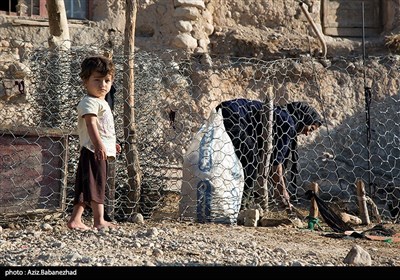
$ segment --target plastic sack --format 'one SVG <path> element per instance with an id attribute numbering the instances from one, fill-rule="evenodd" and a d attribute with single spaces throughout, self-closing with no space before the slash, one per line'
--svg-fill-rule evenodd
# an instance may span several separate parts
<path id="1" fill-rule="evenodd" d="M 235 153 L 233 144 L 224 127 L 222 114 L 220 109 L 218 112 L 214 109 L 206 123 L 200 129 L 189 146 L 183 158 L 183 178 L 181 188 L 181 200 L 179 206 L 179 213 L 182 218 L 192 218 L 199 222 L 211 222 L 229 224 L 236 224 L 238 215 L 240 208 L 244 185 L 244 178 L 242 166 L 238 158 Z"/>

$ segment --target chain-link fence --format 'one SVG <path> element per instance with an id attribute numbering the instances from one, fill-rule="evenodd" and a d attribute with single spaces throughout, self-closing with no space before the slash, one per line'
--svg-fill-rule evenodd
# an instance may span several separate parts
<path id="1" fill-rule="evenodd" d="M 324 125 L 309 137 L 298 137 L 299 172 L 296 185 L 290 184 L 289 191 L 293 203 L 308 207 L 304 194 L 312 182 L 319 184 L 321 197 L 348 212 L 358 214 L 358 200 L 355 184 L 359 178 L 365 182 L 368 195 L 377 206 L 380 214 L 385 219 L 398 222 L 400 210 L 400 91 L 400 61 L 398 56 L 337 58 L 322 61 L 308 56 L 267 61 L 251 58 L 211 57 L 206 54 L 193 55 L 169 50 L 149 52 L 137 50 L 135 54 L 134 109 L 135 115 L 136 141 L 142 177 L 139 201 L 131 201 L 128 173 L 127 150 L 132 147 L 125 142 L 123 118 L 128 102 L 123 97 L 123 68 L 130 58 L 123 54 L 123 46 L 113 48 L 113 59 L 118 69 L 114 83 L 116 90 L 114 112 L 118 139 L 122 144 L 123 151 L 112 164 L 108 185 L 106 211 L 116 220 L 126 220 L 134 207 L 147 218 L 152 218 L 169 209 L 174 217 L 178 217 L 178 204 L 182 197 L 183 159 L 196 134 L 209 117 L 212 110 L 222 101 L 240 97 L 263 101 L 268 100 L 268 93 L 271 88 L 273 105 L 283 105 L 292 101 L 306 101 L 322 114 Z M 0 215 L 17 216 L 25 213 L 60 210 L 67 213 L 71 210 L 77 161 L 79 156 L 78 138 L 75 129 L 77 120 L 76 106 L 84 93 L 78 73 L 83 58 L 92 54 L 102 54 L 108 48 L 86 46 L 72 49 L 69 53 L 38 49 L 27 52 L 21 60 L 21 77 L 4 77 L 3 85 L 8 94 L 0 114 L 2 121 L 0 136 Z"/>

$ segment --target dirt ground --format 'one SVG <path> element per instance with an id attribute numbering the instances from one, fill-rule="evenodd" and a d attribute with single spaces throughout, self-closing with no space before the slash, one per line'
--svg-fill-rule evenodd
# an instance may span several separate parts
<path id="1" fill-rule="evenodd" d="M 226 234 L 226 239 L 243 240 L 250 239 L 257 243 L 257 246 L 273 250 L 277 248 L 282 248 L 291 254 L 291 258 L 300 260 L 309 258 L 316 255 L 320 263 L 331 264 L 334 266 L 345 264 L 342 262 L 354 245 L 358 245 L 371 255 L 372 262 L 372 266 L 377 266 L 400 267 L 400 224 L 390 222 L 374 223 L 372 219 L 370 224 L 366 225 L 360 225 L 348 224 L 357 232 L 362 232 L 380 225 L 387 229 L 392 230 L 397 238 L 385 237 L 381 233 L 373 232 L 369 238 L 353 237 L 336 232 L 326 223 L 321 215 L 318 216 L 318 223 L 311 229 L 308 221 L 309 209 L 301 208 L 297 208 L 300 219 L 294 219 L 288 216 L 285 211 L 272 210 L 264 213 L 262 218 L 264 222 L 262 227 L 259 222 L 257 227 L 250 227 L 242 225 L 237 225 L 231 226 L 209 223 L 204 224 L 175 222 L 178 220 L 178 213 L 176 197 L 171 196 L 165 203 L 164 207 L 154 214 L 153 222 L 169 220 L 179 228 L 180 234 L 193 235 L 197 232 L 206 232 L 208 236 L 213 236 L 221 238 Z M 371 240 L 370 238 L 375 238 L 378 240 Z"/>
<path id="2" fill-rule="evenodd" d="M 55 266 L 116 267 L 124 267 L 207 266 L 242 267 L 346 267 L 355 266 L 344 261 L 346 257 L 356 244 L 367 252 L 372 260 L 369 267 L 400 268 L 400 240 L 392 238 L 395 233 L 400 233 L 400 224 L 382 223 L 383 227 L 393 231 L 392 237 L 381 237 L 386 240 L 374 240 L 337 234 L 321 218 L 315 229 L 310 229 L 306 219 L 297 219 L 289 218 L 285 211 L 267 211 L 263 216 L 268 222 L 261 226 L 230 225 L 211 223 L 199 223 L 179 219 L 177 209 L 176 198 L 171 198 L 154 215 L 151 219 L 145 219 L 143 223 L 133 222 L 117 222 L 117 228 L 105 232 L 94 230 L 83 232 L 69 230 L 66 226 L 69 214 L 64 214 L 25 225 L 17 222 L 18 228 L 9 223 L 2 224 L 3 229 L 0 235 L 0 267 L 39 266 L 51 267 Z M 357 231 L 364 231 L 377 225 L 372 223 L 364 226 L 352 226 Z M 304 218 L 308 214 L 306 210 L 299 209 Z M 85 222 L 89 225 L 92 221 L 89 215 Z"/>

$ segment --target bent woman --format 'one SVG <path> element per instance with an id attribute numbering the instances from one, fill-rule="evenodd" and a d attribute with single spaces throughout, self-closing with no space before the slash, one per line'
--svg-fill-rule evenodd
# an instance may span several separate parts
<path id="1" fill-rule="evenodd" d="M 278 106 L 274 108 L 273 139 L 273 148 L 271 162 L 270 178 L 274 185 L 274 198 L 279 199 L 281 203 L 288 211 L 292 211 L 292 206 L 286 184 L 284 174 L 289 162 L 292 161 L 291 170 L 292 175 L 294 179 L 298 172 L 297 167 L 298 154 L 297 151 L 297 135 L 302 134 L 308 136 L 322 125 L 322 121 L 319 114 L 315 109 L 304 102 L 293 102 L 283 106 Z M 251 198 L 256 199 L 260 194 L 254 191 L 256 187 L 260 160 L 265 140 L 262 136 L 263 127 L 262 118 L 264 103 L 260 101 L 241 98 L 224 101 L 217 106 L 217 110 L 221 108 L 224 119 L 224 126 L 234 145 L 236 154 L 241 162 L 243 168 L 245 180 L 244 185 L 244 191 L 242 201 L 242 209 L 248 208 Z"/>

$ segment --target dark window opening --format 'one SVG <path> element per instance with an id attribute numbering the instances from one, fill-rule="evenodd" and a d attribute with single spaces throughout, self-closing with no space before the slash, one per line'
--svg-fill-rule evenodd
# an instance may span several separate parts
<path id="1" fill-rule="evenodd" d="M 350 37 L 362 37 L 364 28 L 366 37 L 379 36 L 383 28 L 383 13 L 382 0 L 322 0 L 322 25 L 324 34 L 329 36 Z"/>
<path id="2" fill-rule="evenodd" d="M 46 0 L 27 0 L 23 1 L 19 0 L 0 0 L 0 14 L 4 14 L 16 16 L 27 16 L 34 17 L 47 18 L 48 16 L 46 6 Z M 64 0 L 65 7 L 66 13 L 68 19 L 90 19 L 90 13 L 89 13 L 93 0 Z M 25 4 L 22 6 L 18 5 L 19 2 Z"/>
<path id="3" fill-rule="evenodd" d="M 46 0 L 27 0 L 23 1 L 17 0 L 1 0 L 0 5 L 0 14 L 15 15 L 19 16 L 42 17 L 47 17 L 47 11 L 45 6 L 46 4 Z M 19 1 L 23 5 L 19 5 Z"/>
<path id="4" fill-rule="evenodd" d="M 16 13 L 17 12 L 16 7 L 18 3 L 18 0 L 5 0 L 7 1 L 2 0 L 1 2 L 0 0 L 0 11 L 3 11 L 7 13 L 8 14 L 12 13 Z"/>
<path id="5" fill-rule="evenodd" d="M 88 8 L 88 1 L 84 0 L 64 0 L 67 18 L 74 19 L 87 19 L 88 17 L 88 12 L 87 14 Z"/>

